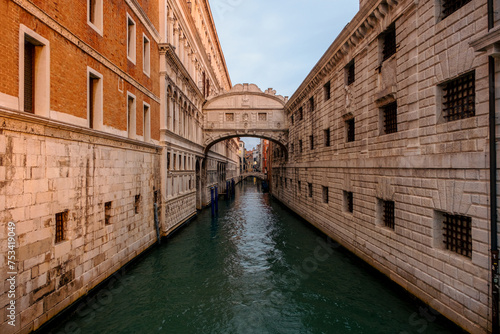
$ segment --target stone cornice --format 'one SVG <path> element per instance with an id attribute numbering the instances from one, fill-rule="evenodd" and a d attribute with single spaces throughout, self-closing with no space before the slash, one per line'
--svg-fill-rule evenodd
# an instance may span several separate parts
<path id="1" fill-rule="evenodd" d="M 377 29 L 383 19 L 389 14 L 393 14 L 395 19 L 418 4 L 419 0 L 372 0 L 365 4 L 360 10 L 341 32 L 332 44 L 311 71 L 289 100 L 285 108 L 287 110 L 294 110 L 304 99 L 308 98 L 310 91 L 314 91 L 323 80 L 343 59 L 347 55 L 356 47 L 360 45 L 373 30 Z"/>
<path id="2" fill-rule="evenodd" d="M 63 26 L 38 7 L 29 1 L 25 0 L 11 0 L 42 22 L 80 49 L 80 50 L 96 60 L 141 92 L 146 95 L 154 101 L 160 104 L 160 98 L 143 85 L 129 74 L 120 68 L 69 30 Z"/>

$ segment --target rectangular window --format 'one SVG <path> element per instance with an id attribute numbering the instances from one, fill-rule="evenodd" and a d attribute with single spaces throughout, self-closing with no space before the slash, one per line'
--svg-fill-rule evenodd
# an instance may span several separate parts
<path id="1" fill-rule="evenodd" d="M 146 142 L 150 142 L 151 140 L 151 128 L 150 111 L 150 107 L 147 103 L 143 103 L 143 131 L 144 141 Z"/>
<path id="2" fill-rule="evenodd" d="M 294 151 L 294 145 L 292 142 L 291 147 L 291 152 L 293 155 Z"/>
<path id="3" fill-rule="evenodd" d="M 329 191 L 328 187 L 323 186 L 322 189 L 323 199 L 323 203 L 328 203 L 329 201 Z"/>
<path id="4" fill-rule="evenodd" d="M 111 202 L 107 202 L 104 204 L 105 220 L 105 225 L 107 225 L 111 224 L 111 219 L 112 215 L 111 212 L 112 206 L 112 202 L 110 201 Z"/>
<path id="5" fill-rule="evenodd" d="M 442 9 L 443 19 L 450 15 L 459 9 L 463 6 L 471 1 L 472 0 L 443 0 L 442 5 Z"/>
<path id="6" fill-rule="evenodd" d="M 383 32 L 381 36 L 382 40 L 382 61 L 384 61 L 388 59 L 393 55 L 396 53 L 397 44 L 396 43 L 396 33 L 395 24 L 393 23 Z"/>
<path id="7" fill-rule="evenodd" d="M 473 71 L 468 73 L 441 85 L 443 92 L 443 115 L 446 121 L 452 121 L 471 117 L 475 116 L 475 71 Z"/>
<path id="8" fill-rule="evenodd" d="M 308 195 L 309 197 L 313 197 L 313 187 L 312 183 L 308 183 Z"/>
<path id="9" fill-rule="evenodd" d="M 102 95 L 103 91 L 102 82 L 102 75 L 95 71 L 89 67 L 87 67 L 88 83 L 88 124 L 89 128 L 96 129 L 100 130 L 102 125 L 103 103 L 103 99 Z"/>
<path id="10" fill-rule="evenodd" d="M 303 145 L 302 140 L 299 140 L 299 153 L 302 153 L 303 151 Z"/>
<path id="11" fill-rule="evenodd" d="M 383 220 L 384 226 L 393 229 L 395 228 L 395 203 L 394 201 L 390 201 L 382 200 L 383 218 Z"/>
<path id="12" fill-rule="evenodd" d="M 314 111 L 315 108 L 314 97 L 311 97 L 309 100 L 309 110 L 310 112 Z"/>
<path id="13" fill-rule="evenodd" d="M 234 113 L 227 113 L 225 114 L 226 118 L 225 116 L 226 119 L 226 122 L 233 122 L 234 120 Z"/>
<path id="14" fill-rule="evenodd" d="M 345 70 L 346 74 L 346 79 L 347 85 L 351 85 L 355 80 L 355 66 L 354 59 L 346 66 Z"/>
<path id="15" fill-rule="evenodd" d="M 398 103 L 394 102 L 387 105 L 382 108 L 383 118 L 383 134 L 387 134 L 394 133 L 398 131 L 397 126 L 397 104 Z"/>
<path id="16" fill-rule="evenodd" d="M 299 179 L 298 184 L 298 191 L 300 194 L 301 190 L 301 182 Z"/>
<path id="17" fill-rule="evenodd" d="M 100 34 L 102 35 L 103 19 L 103 0 L 87 0 L 88 8 L 88 12 L 87 23 L 95 30 Z"/>
<path id="18" fill-rule="evenodd" d="M 303 120 L 303 109 L 301 106 L 298 111 L 298 115 L 299 121 Z"/>
<path id="19" fill-rule="evenodd" d="M 331 97 L 331 84 L 329 80 L 323 87 L 324 93 L 325 101 L 329 100 Z"/>
<path id="20" fill-rule="evenodd" d="M 291 124 L 294 125 L 294 116 L 292 113 L 291 118 Z"/>
<path id="21" fill-rule="evenodd" d="M 55 243 L 58 243 L 64 240 L 65 240 L 65 227 L 67 219 L 67 212 L 59 212 L 61 213 L 56 213 L 55 218 L 56 223 L 55 228 Z"/>
<path id="22" fill-rule="evenodd" d="M 313 150 L 314 150 L 314 136 L 312 135 L 309 136 L 310 145 L 310 149 Z"/>
<path id="23" fill-rule="evenodd" d="M 134 21 L 131 17 L 131 16 L 127 14 L 127 56 L 130 61 L 135 64 L 136 62 L 136 25 Z"/>
<path id="24" fill-rule="evenodd" d="M 267 113 L 258 113 L 258 120 L 261 121 L 267 121 Z"/>
<path id="25" fill-rule="evenodd" d="M 134 203 L 134 210 L 135 214 L 139 214 L 140 212 L 141 196 L 140 194 L 136 195 L 135 194 Z"/>
<path id="26" fill-rule="evenodd" d="M 472 238 L 471 233 L 472 219 L 469 217 L 444 213 L 443 230 L 444 244 L 446 249 L 461 255 L 471 258 L 472 256 Z"/>
<path id="27" fill-rule="evenodd" d="M 173 170 L 177 170 L 177 155 L 175 154 L 173 154 L 173 164 L 172 168 Z"/>
<path id="28" fill-rule="evenodd" d="M 148 38 L 144 35 L 143 36 L 143 71 L 148 77 L 150 74 L 150 42 Z"/>
<path id="29" fill-rule="evenodd" d="M 167 154 L 167 169 L 170 170 L 172 168 L 170 164 L 171 162 L 171 155 L 169 151 Z"/>
<path id="30" fill-rule="evenodd" d="M 25 39 L 24 50 L 24 111 L 27 112 L 34 113 L 35 80 L 35 45 Z"/>
<path id="31" fill-rule="evenodd" d="M 134 139 L 135 139 L 136 131 L 136 103 L 135 96 L 128 94 L 127 105 L 127 125 L 128 137 Z"/>
<path id="32" fill-rule="evenodd" d="M 355 120 L 356 119 L 352 118 L 345 121 L 346 128 L 346 132 L 347 142 L 351 142 L 355 141 Z"/>
<path id="33" fill-rule="evenodd" d="M 325 147 L 329 147 L 330 145 L 331 138 L 330 137 L 330 129 L 325 129 L 324 132 L 324 143 Z"/>
<path id="34" fill-rule="evenodd" d="M 353 192 L 344 191 L 344 207 L 346 212 L 353 213 Z"/>

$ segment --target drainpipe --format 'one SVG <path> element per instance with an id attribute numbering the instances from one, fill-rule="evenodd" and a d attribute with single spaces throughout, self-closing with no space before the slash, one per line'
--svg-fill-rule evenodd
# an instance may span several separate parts
<path id="1" fill-rule="evenodd" d="M 498 263 L 499 257 L 497 233 L 497 163 L 496 140 L 496 115 L 495 76 L 495 59 L 492 55 L 488 57 L 489 81 L 489 140 L 490 144 L 489 148 L 490 152 L 490 197 L 491 241 L 492 285 L 492 334 L 500 334 L 499 317 L 499 267 Z M 494 13 L 493 0 L 487 0 L 488 14 L 488 31 L 494 27 Z"/>

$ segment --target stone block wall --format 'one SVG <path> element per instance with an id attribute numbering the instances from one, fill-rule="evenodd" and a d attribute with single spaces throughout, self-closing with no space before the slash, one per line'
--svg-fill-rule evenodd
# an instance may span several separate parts
<path id="1" fill-rule="evenodd" d="M 17 281 L 15 301 L 17 311 L 16 328 L 7 324 L 7 288 L 0 291 L 0 333 L 26 333 L 35 329 L 80 297 L 156 241 L 153 205 L 156 190 L 160 189 L 160 158 L 156 146 L 84 129 L 80 129 L 58 122 L 45 120 L 41 121 L 39 117 L 0 110 L 0 204 L 0 216 L 4 226 L 0 231 L 0 248 L 7 250 L 7 222 L 14 222 L 16 230 L 16 246 Z M 56 216 L 62 212 L 64 219 L 62 241 L 56 242 Z M 0 279 L 5 285 L 7 271 L 0 272 Z M 6 268 L 6 256 L 0 258 L 0 267 Z"/>
<path id="2" fill-rule="evenodd" d="M 289 160 L 285 162 L 277 146 L 273 145 L 273 195 L 300 215 L 438 311 L 472 333 L 485 333 L 491 330 L 491 305 L 489 251 L 488 72 L 487 56 L 474 52 L 469 43 L 486 31 L 486 3 L 473 0 L 447 17 L 442 16 L 441 1 L 370 1 L 343 31 L 286 105 L 290 128 Z M 474 71 L 474 116 L 448 122 L 443 116 L 443 87 L 448 81 Z M 443 237 L 446 214 L 471 218 L 472 252 L 468 257 L 446 249 Z M 384 35 L 393 23 L 396 31 L 396 53 L 382 61 L 382 48 Z M 385 135 L 384 108 L 392 102 L 397 102 L 397 131 Z M 384 222 L 384 201 L 394 202 L 394 227 L 386 226 Z M 348 139 L 348 121 L 354 119 L 354 139 Z M 354 82 L 348 82 L 348 67 L 354 61 Z M 328 82 L 331 87 L 330 96 L 324 93 Z M 298 116 L 300 107 L 303 111 L 303 121 Z M 312 149 L 310 143 L 311 135 L 315 143 Z M 310 103 L 310 97 L 314 97 L 314 107 Z M 352 193 L 352 213 L 349 207 Z"/>

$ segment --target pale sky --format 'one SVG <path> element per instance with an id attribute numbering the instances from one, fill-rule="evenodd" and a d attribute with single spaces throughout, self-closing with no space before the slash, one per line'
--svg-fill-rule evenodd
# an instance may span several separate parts
<path id="1" fill-rule="evenodd" d="M 359 10 L 359 0 L 209 0 L 222 48 L 233 85 L 240 83 L 255 83 L 264 91 L 268 88 L 276 89 L 278 95 L 291 96 L 299 86 L 340 32 Z M 251 149 L 261 141 L 257 138 L 245 138 L 246 148 Z"/>

